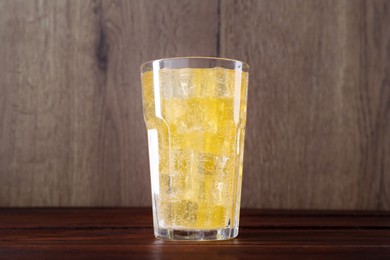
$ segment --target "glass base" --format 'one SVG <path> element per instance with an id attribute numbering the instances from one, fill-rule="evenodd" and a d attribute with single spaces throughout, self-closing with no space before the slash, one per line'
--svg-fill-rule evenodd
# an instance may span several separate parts
<path id="1" fill-rule="evenodd" d="M 206 241 L 215 240 L 224 240 L 231 239 L 235 238 L 238 234 L 238 228 L 215 229 L 207 230 L 193 230 L 177 229 L 173 229 L 157 228 L 154 232 L 156 238 L 160 239 L 175 240 L 188 240 L 197 241 L 202 240 Z"/>

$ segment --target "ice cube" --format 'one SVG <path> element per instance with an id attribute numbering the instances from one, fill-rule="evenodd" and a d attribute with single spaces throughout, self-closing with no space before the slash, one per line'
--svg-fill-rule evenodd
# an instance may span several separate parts
<path id="1" fill-rule="evenodd" d="M 192 94 L 193 90 L 193 85 L 191 71 L 190 73 L 189 69 L 181 69 L 179 74 L 179 78 L 180 86 L 178 90 L 178 96 L 181 97 L 188 97 Z"/>
<path id="2" fill-rule="evenodd" d="M 187 200 L 180 200 L 182 201 L 173 202 L 172 205 L 172 214 L 174 225 L 174 226 L 179 227 L 192 227 L 195 225 L 197 217 L 198 206 L 196 202 L 191 201 Z"/>
<path id="3" fill-rule="evenodd" d="M 158 80 L 159 78 L 158 87 L 161 93 L 164 98 L 172 98 L 173 96 L 173 90 L 176 86 L 175 87 L 175 82 L 172 77 L 172 71 L 170 70 L 160 70 Z M 159 93 L 155 93 L 156 96 Z M 155 89 L 156 87 L 156 81 L 155 84 Z"/>
<path id="4" fill-rule="evenodd" d="M 222 155 L 209 154 L 205 153 L 200 153 L 198 156 L 198 174 L 205 175 L 211 175 L 215 176 L 218 175 L 222 175 L 226 174 L 225 169 L 229 167 L 231 159 L 229 157 Z"/>
<path id="5" fill-rule="evenodd" d="M 175 173 L 181 173 L 179 174 L 187 175 L 191 170 L 191 165 L 193 158 L 191 151 L 185 150 L 171 150 L 170 153 L 170 172 Z"/>
<path id="6" fill-rule="evenodd" d="M 215 72 L 216 94 L 217 97 L 231 97 L 233 96 L 233 92 L 234 76 L 232 71 L 221 68 L 214 68 Z"/>
<path id="7" fill-rule="evenodd" d="M 160 87 L 164 98 L 178 98 L 180 99 L 189 97 L 194 90 L 192 79 L 192 74 L 191 69 L 183 68 L 185 69 L 173 69 L 161 70 L 159 76 L 160 74 Z"/>

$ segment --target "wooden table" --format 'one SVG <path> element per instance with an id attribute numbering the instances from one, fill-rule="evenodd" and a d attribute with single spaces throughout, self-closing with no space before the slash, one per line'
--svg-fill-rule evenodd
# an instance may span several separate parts
<path id="1" fill-rule="evenodd" d="M 158 259 L 300 259 L 390 259 L 390 212 L 303 211 L 271 211 L 248 209 L 242 209 L 240 231 L 238 238 L 229 241 L 197 242 L 164 241 L 155 239 L 153 235 L 151 212 L 150 208 L 69 208 L 52 209 L 0 209 L 0 257 L 9 259 L 28 258 L 40 259 L 44 258 L 55 259 L 84 258 L 93 259 L 97 258 Z"/>

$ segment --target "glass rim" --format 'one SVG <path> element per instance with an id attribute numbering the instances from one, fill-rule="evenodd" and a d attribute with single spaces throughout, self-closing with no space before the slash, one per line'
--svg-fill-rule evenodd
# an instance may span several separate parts
<path id="1" fill-rule="evenodd" d="M 227 58 L 218 57 L 204 56 L 184 56 L 180 57 L 177 57 L 163 58 L 151 60 L 145 62 L 140 65 L 140 68 L 142 73 L 153 70 L 153 64 L 157 64 L 161 63 L 165 61 L 170 62 L 175 62 L 180 63 L 180 61 L 192 60 L 194 61 L 198 60 L 199 61 L 213 61 L 215 62 L 215 66 L 220 65 L 224 68 L 228 69 L 228 64 L 233 64 L 235 68 L 239 67 L 242 71 L 247 72 L 249 71 L 249 65 L 245 62 L 239 60 Z M 202 66 L 198 68 L 211 68 L 213 67 L 207 66 Z"/>

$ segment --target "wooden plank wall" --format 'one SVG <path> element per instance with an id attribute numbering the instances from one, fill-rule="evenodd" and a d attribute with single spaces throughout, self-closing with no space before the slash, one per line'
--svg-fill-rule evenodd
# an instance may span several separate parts
<path id="1" fill-rule="evenodd" d="M 390 2 L 385 0 L 294 0 L 290 1 L 242 0 L 197 1 L 187 0 L 104 1 L 48 0 L 0 0 L 0 206 L 145 206 L 151 204 L 146 132 L 142 112 L 139 66 L 143 61 L 164 57 L 183 56 L 220 56 L 244 60 L 250 64 L 249 100 L 242 203 L 244 207 L 278 208 L 390 210 Z"/>

